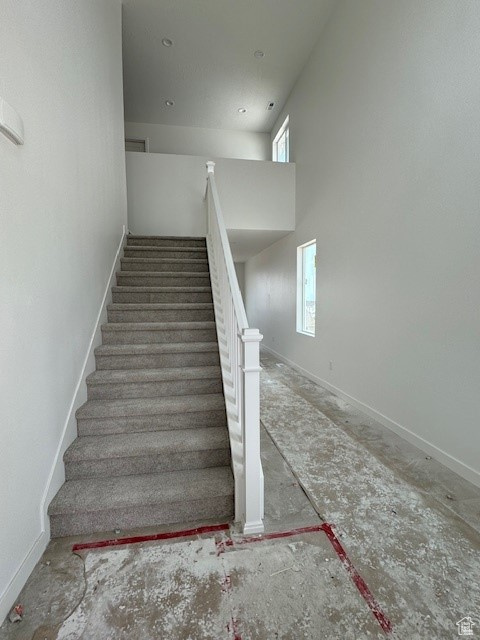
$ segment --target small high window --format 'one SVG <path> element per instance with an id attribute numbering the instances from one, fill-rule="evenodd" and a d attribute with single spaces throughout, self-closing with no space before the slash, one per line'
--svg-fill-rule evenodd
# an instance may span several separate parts
<path id="1" fill-rule="evenodd" d="M 297 332 L 313 336 L 315 335 L 316 284 L 316 239 L 297 248 Z"/>
<path id="2" fill-rule="evenodd" d="M 275 137 L 273 143 L 273 161 L 280 162 L 289 162 L 289 119 L 288 115 L 285 121 Z"/>

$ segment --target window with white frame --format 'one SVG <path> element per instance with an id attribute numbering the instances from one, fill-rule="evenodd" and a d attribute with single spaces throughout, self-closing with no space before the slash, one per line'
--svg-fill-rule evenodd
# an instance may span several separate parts
<path id="1" fill-rule="evenodd" d="M 289 117 L 288 115 L 285 121 L 275 137 L 273 142 L 273 146 L 272 153 L 273 161 L 280 162 L 289 162 Z"/>
<path id="2" fill-rule="evenodd" d="M 297 332 L 313 336 L 315 335 L 316 284 L 316 239 L 297 248 Z"/>

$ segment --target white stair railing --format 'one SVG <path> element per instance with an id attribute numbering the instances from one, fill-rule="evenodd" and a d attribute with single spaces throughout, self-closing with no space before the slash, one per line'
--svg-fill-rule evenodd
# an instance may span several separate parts
<path id="1" fill-rule="evenodd" d="M 264 513 L 264 480 L 260 454 L 260 398 L 259 387 L 260 379 L 259 344 L 263 337 L 258 330 L 249 327 L 236 273 L 221 209 L 214 174 L 215 163 L 210 161 L 207 165 L 207 188 L 206 195 L 208 228 L 207 235 L 207 244 L 224 390 L 235 487 L 235 520 L 241 523 L 244 534 L 260 533 L 264 531 L 263 519 Z"/>

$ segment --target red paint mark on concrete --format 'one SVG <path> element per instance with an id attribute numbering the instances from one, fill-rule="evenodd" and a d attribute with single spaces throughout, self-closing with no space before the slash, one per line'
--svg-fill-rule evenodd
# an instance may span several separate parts
<path id="1" fill-rule="evenodd" d="M 232 616 L 230 620 L 226 626 L 227 630 L 231 636 L 231 640 L 243 640 L 239 630 L 239 621 L 235 616 L 232 610 Z M 222 583 L 222 591 L 230 597 L 232 590 L 232 583 L 230 574 L 225 573 L 224 579 Z"/>
<path id="2" fill-rule="evenodd" d="M 217 557 L 219 556 L 226 551 L 227 547 L 233 546 L 234 542 L 230 539 L 225 540 L 217 539 L 215 542 L 216 549 L 216 553 Z"/>
<path id="3" fill-rule="evenodd" d="M 242 640 L 242 637 L 239 630 L 239 624 L 238 620 L 234 617 L 232 617 L 230 621 L 227 625 L 227 629 L 232 635 L 232 640 Z"/>
<path id="4" fill-rule="evenodd" d="M 230 592 L 232 588 L 231 576 L 228 574 L 226 574 L 224 579 L 222 583 L 222 591 L 226 593 Z"/>
<path id="5" fill-rule="evenodd" d="M 332 525 L 325 523 L 323 528 L 337 555 L 344 566 L 362 596 L 385 633 L 388 634 L 392 631 L 392 623 L 386 616 L 364 580 L 358 572 L 334 532 Z"/>
<path id="6" fill-rule="evenodd" d="M 83 543 L 77 543 L 72 546 L 72 551 L 77 551 L 87 549 L 92 549 L 139 543 L 153 541 L 170 540 L 210 533 L 229 530 L 229 523 L 205 526 L 192 529 L 161 533 L 149 535 L 119 538 Z"/>
<path id="7" fill-rule="evenodd" d="M 234 540 L 230 538 L 225 540 L 216 541 L 217 555 L 224 553 L 228 548 L 248 544 L 290 537 L 309 533 L 324 532 L 327 536 L 332 546 L 344 567 L 380 625 L 383 631 L 388 635 L 392 630 L 392 623 L 386 616 L 364 580 L 358 572 L 334 532 L 332 524 L 324 523 L 323 524 L 289 530 L 287 531 L 270 533 L 253 537 L 245 537 Z"/>
<path id="8" fill-rule="evenodd" d="M 383 611 L 364 580 L 356 569 L 336 535 L 331 524 L 323 523 L 324 524 L 293 529 L 286 531 L 269 533 L 257 536 L 245 537 L 234 540 L 231 538 L 215 540 L 217 556 L 223 554 L 228 548 L 247 544 L 263 542 L 269 540 L 281 539 L 304 534 L 322 532 L 326 534 L 336 553 L 357 588 L 385 633 L 389 634 L 392 630 L 392 624 Z M 219 524 L 178 531 L 141 536 L 120 538 L 84 543 L 73 544 L 72 551 L 101 548 L 152 541 L 169 540 L 216 532 L 229 531 L 229 524 Z M 237 618 L 233 617 L 226 627 L 233 635 L 233 640 L 242 640 L 239 630 L 239 624 Z M 226 575 L 221 589 L 227 592 L 231 591 L 231 575 Z"/>
<path id="9" fill-rule="evenodd" d="M 264 534 L 257 536 L 253 536 L 234 539 L 230 538 L 217 540 L 216 543 L 217 555 L 221 555 L 223 553 L 230 547 L 246 544 L 261 542 L 268 540 L 280 539 L 302 534 L 319 532 L 324 530 L 322 525 L 313 525 L 306 527 L 293 529 L 281 532 L 276 532 Z"/>

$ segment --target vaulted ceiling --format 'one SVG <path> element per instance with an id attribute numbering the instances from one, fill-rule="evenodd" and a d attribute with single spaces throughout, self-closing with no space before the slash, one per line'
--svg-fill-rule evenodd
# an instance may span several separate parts
<path id="1" fill-rule="evenodd" d="M 270 131 L 301 70 L 306 62 L 330 13 L 333 0 L 123 0 L 125 115 L 127 121 L 265 132 Z M 164 38 L 173 41 L 170 47 L 161 43 Z M 272 111 L 267 110 L 268 103 L 273 101 L 276 105 Z M 263 51 L 264 57 L 255 57 L 255 51 Z M 174 106 L 167 106 L 165 101 L 174 101 Z M 247 109 L 246 113 L 239 113 L 239 109 Z"/>

